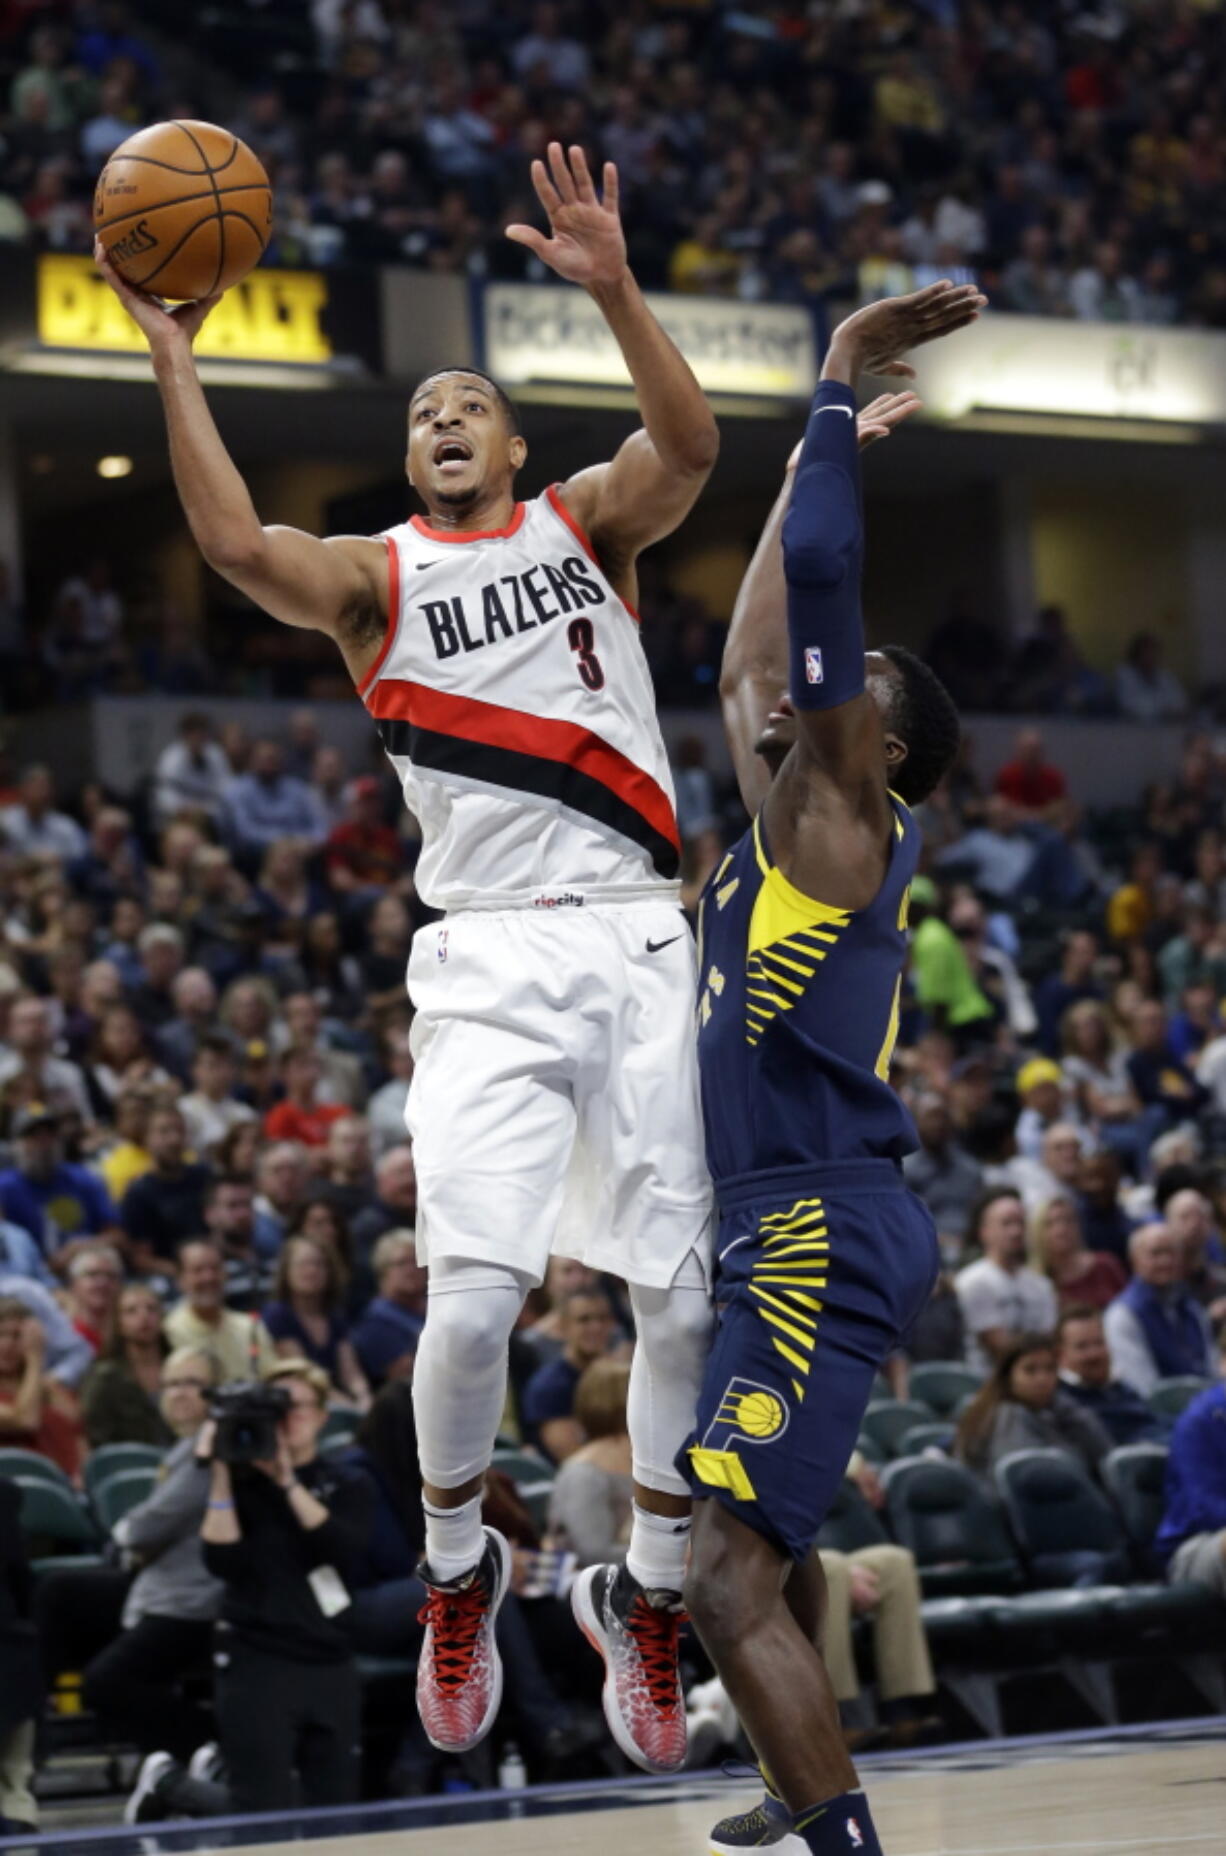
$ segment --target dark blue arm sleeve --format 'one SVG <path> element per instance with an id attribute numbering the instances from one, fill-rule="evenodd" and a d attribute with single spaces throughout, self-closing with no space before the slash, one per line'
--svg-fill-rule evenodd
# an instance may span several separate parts
<path id="1" fill-rule="evenodd" d="M 791 701 L 797 708 L 813 710 L 840 706 L 863 692 L 865 685 L 865 644 L 861 602 L 863 538 L 855 396 L 851 389 L 835 382 L 822 382 L 814 397 L 783 531 L 783 553 L 787 587 Z"/>

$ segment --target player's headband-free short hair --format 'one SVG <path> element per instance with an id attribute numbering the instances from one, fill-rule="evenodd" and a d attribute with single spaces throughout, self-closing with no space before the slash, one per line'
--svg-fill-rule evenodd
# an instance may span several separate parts
<path id="1" fill-rule="evenodd" d="M 469 376 L 485 385 L 499 406 L 513 435 L 520 436 L 522 428 L 518 410 L 509 396 L 499 383 L 481 369 L 466 364 L 447 365 L 432 370 L 417 383 L 410 397 L 409 405 L 410 411 L 415 401 L 427 385 L 440 378 L 457 375 Z"/>

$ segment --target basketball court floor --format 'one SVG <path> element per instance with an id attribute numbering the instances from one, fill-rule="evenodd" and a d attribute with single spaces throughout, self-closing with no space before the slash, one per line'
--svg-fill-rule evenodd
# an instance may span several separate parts
<path id="1" fill-rule="evenodd" d="M 927 1754 L 865 1759 L 862 1768 L 887 1856 L 1180 1856 L 1221 1856 L 1226 1850 L 1226 1719 L 944 1748 Z M 260 1821 L 220 1820 L 131 1830 L 58 1831 L 36 1838 L 0 1840 L 5 1856 L 28 1850 L 42 1856 L 170 1856 L 177 1852 L 260 1852 L 260 1856 L 598 1856 L 705 1856 L 711 1822 L 751 1800 L 752 1785 L 712 1773 L 667 1780 L 632 1780 L 390 1804 Z"/>

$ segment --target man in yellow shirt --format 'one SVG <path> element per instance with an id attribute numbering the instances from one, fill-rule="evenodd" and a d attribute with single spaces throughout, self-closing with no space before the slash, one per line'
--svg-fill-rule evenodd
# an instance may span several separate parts
<path id="1" fill-rule="evenodd" d="M 222 1381 L 258 1378 L 276 1363 L 275 1347 L 262 1321 L 254 1314 L 241 1314 L 226 1307 L 224 1265 L 220 1250 L 206 1238 L 190 1238 L 180 1246 L 178 1254 L 178 1277 L 181 1299 L 166 1316 L 162 1328 L 172 1348 L 189 1347 L 209 1353 L 218 1363 Z"/>

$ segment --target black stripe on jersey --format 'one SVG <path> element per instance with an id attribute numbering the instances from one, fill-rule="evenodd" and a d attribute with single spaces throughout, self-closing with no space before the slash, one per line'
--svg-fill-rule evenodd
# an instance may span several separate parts
<path id="1" fill-rule="evenodd" d="M 565 763 L 419 728 L 404 720 L 378 719 L 375 724 L 386 751 L 410 759 L 414 764 L 558 801 L 569 809 L 589 817 L 647 850 L 659 875 L 674 879 L 680 870 L 678 849 L 635 809 L 599 781 Z"/>

